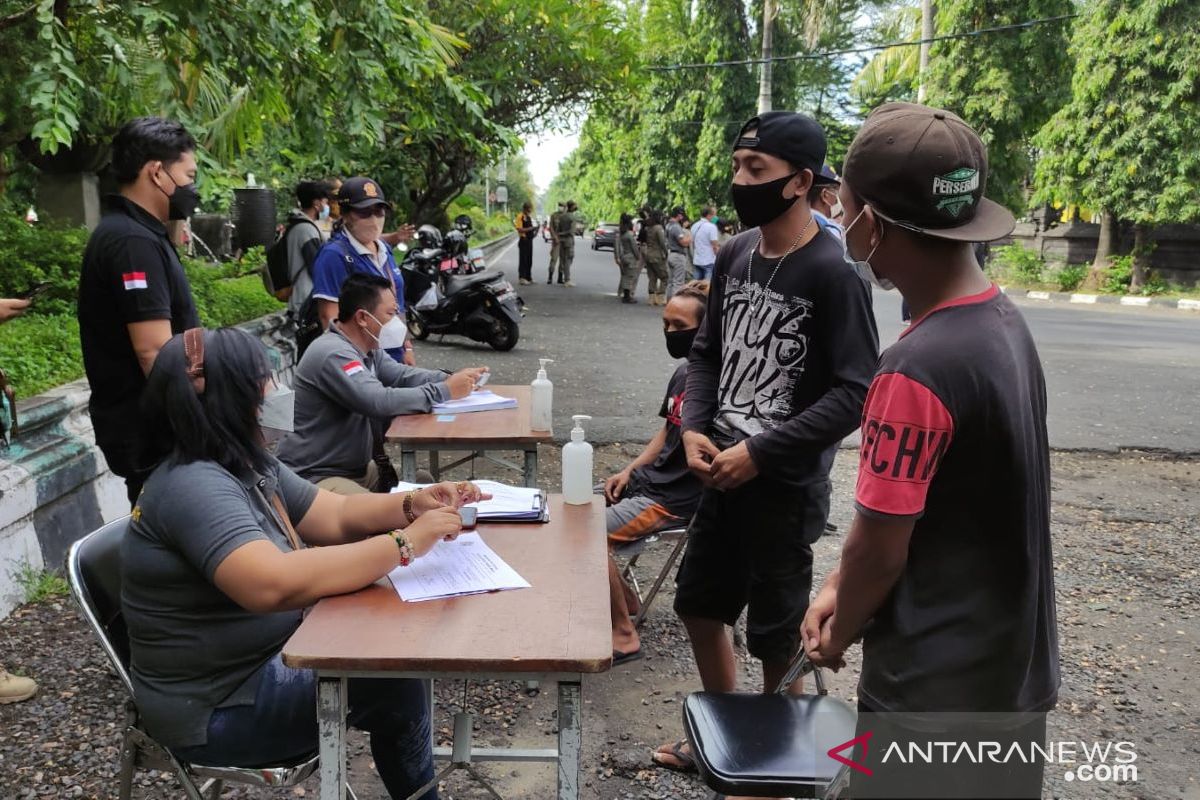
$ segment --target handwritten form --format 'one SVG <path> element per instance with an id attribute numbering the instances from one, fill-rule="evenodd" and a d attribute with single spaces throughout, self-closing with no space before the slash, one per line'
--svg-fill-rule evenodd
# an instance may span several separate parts
<path id="1" fill-rule="evenodd" d="M 454 542 L 441 541 L 428 553 L 405 567 L 397 567 L 388 575 L 401 600 L 412 602 L 531 587 L 529 583 L 487 546 L 479 533 L 462 533 Z"/>

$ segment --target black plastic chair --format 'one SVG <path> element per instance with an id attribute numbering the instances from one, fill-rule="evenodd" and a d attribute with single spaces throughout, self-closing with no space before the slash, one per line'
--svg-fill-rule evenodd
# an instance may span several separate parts
<path id="1" fill-rule="evenodd" d="M 788 673 L 773 694 L 695 692 L 683 704 L 684 729 L 701 778 L 717 797 L 728 794 L 768 797 L 838 797 L 848 784 L 849 769 L 832 760 L 826 753 L 854 737 L 857 716 L 855 710 L 842 700 L 828 696 L 823 680 L 802 652 L 793 660 Z M 795 697 L 785 691 L 798 677 L 813 670 L 818 694 Z"/>
<path id="2" fill-rule="evenodd" d="M 135 703 L 129 671 L 130 652 L 128 634 L 121 610 L 121 542 L 128 528 L 129 516 L 107 524 L 73 544 L 67 558 L 67 572 L 72 594 L 86 620 L 91 627 L 127 693 L 119 779 L 119 799 L 131 799 L 134 774 L 138 768 L 170 771 L 176 776 L 188 800 L 205 800 L 205 791 L 214 800 L 218 798 L 225 782 L 275 788 L 295 787 L 318 768 L 317 756 L 297 763 L 259 768 L 222 767 L 191 764 L 180 761 L 165 747 L 158 743 L 143 729 Z M 353 791 L 347 786 L 347 797 L 353 797 Z"/>

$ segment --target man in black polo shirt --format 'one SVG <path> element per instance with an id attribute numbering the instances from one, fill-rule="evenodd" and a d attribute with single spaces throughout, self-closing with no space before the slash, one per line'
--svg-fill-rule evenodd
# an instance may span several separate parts
<path id="1" fill-rule="evenodd" d="M 922 767 L 879 761 L 891 741 L 951 741 L 1024 746 L 1044 741 L 1045 713 L 1055 706 L 1060 680 L 1049 519 L 1050 485 L 1045 383 L 1036 347 L 1020 312 L 979 269 L 971 243 L 1005 237 L 1015 226 L 1010 212 L 983 197 L 987 175 L 987 153 L 977 133 L 951 112 L 895 102 L 874 111 L 847 153 L 841 192 L 848 252 L 875 281 L 898 288 L 912 310 L 913 323 L 882 356 L 864 407 L 855 515 L 839 563 L 810 607 L 803 626 L 805 646 L 814 661 L 836 667 L 853 639 L 863 636 L 859 735 L 872 734 L 866 762 L 874 775 L 855 772 L 855 797 L 1040 797 L 1042 764 L 1008 756 L 1006 764 L 959 762 Z"/>
<path id="2" fill-rule="evenodd" d="M 130 121 L 114 136 L 112 166 L 120 193 L 106 197 L 105 215 L 90 237 L 84 256 L 79 291 L 78 314 L 85 369 L 91 390 L 89 409 L 97 441 L 112 471 L 125 479 L 131 505 L 158 456 L 144 451 L 138 439 L 139 399 L 148 373 L 161 346 L 175 334 L 199 325 L 190 287 L 164 222 L 189 218 L 197 206 L 195 141 L 179 123 L 151 116 Z"/>

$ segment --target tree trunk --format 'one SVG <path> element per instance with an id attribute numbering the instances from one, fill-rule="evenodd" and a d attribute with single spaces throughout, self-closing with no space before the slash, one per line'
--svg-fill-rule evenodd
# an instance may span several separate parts
<path id="1" fill-rule="evenodd" d="M 773 25 L 775 14 L 774 6 L 776 0 L 764 0 L 763 9 L 760 82 L 757 113 L 762 114 L 772 110 L 773 100 L 772 92 L 773 70 L 773 64 L 771 60 L 773 53 Z"/>
<path id="2" fill-rule="evenodd" d="M 1090 290 L 1098 289 L 1102 280 L 1102 274 L 1110 265 L 1110 260 L 1117 250 L 1116 244 L 1119 233 L 1119 226 L 1115 214 L 1108 210 L 1102 210 L 1100 228 L 1096 254 L 1090 270 L 1081 287 Z"/>
<path id="3" fill-rule="evenodd" d="M 1149 271 L 1151 254 L 1153 247 L 1150 238 L 1151 226 L 1139 223 L 1134 226 L 1135 239 L 1133 249 L 1133 264 L 1130 288 L 1130 294 L 1139 294 L 1146 281 Z"/>
<path id="4" fill-rule="evenodd" d="M 931 41 L 935 34 L 935 28 L 934 24 L 935 14 L 933 0 L 922 0 L 921 5 L 922 20 L 921 25 L 921 42 L 919 52 L 919 81 L 917 97 L 917 103 L 924 103 L 926 96 L 926 83 L 928 70 Z"/>

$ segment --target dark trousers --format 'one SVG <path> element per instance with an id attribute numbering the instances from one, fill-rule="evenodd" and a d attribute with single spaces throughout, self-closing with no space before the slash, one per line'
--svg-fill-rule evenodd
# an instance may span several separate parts
<path id="1" fill-rule="evenodd" d="M 103 454 L 110 470 L 124 480 L 131 508 L 135 505 L 144 483 L 153 470 L 153 466 L 145 467 L 139 465 L 138 456 L 139 445 L 131 438 L 116 442 L 97 442 Z"/>
<path id="2" fill-rule="evenodd" d="M 523 236 L 519 239 L 518 246 L 518 267 L 519 279 L 532 280 L 533 239 Z"/>
<path id="3" fill-rule="evenodd" d="M 202 746 L 175 749 L 176 755 L 189 762 L 219 766 L 261 766 L 293 762 L 309 756 L 317 750 L 316 679 L 313 671 L 290 669 L 278 654 L 265 666 L 253 705 L 216 709 L 208 725 L 208 742 Z M 406 798 L 434 777 L 427 684 L 420 680 L 356 678 L 348 680 L 349 725 L 369 733 L 372 756 L 381 779 L 393 800 Z M 436 787 L 422 796 L 421 800 L 437 800 Z"/>

